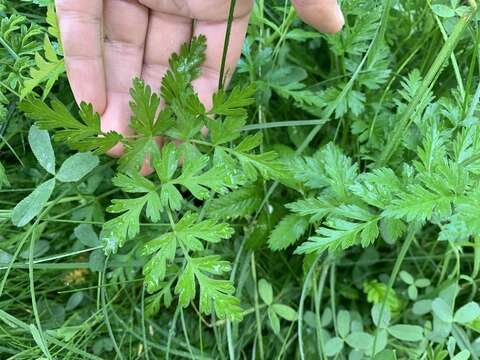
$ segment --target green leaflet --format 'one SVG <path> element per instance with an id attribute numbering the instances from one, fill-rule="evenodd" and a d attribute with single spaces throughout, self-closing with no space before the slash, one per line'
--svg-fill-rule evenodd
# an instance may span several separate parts
<path id="1" fill-rule="evenodd" d="M 320 251 L 320 252 L 328 249 L 332 251 L 343 250 L 354 245 L 360 244 L 365 248 L 375 241 L 379 234 L 378 224 L 379 216 L 372 214 L 366 210 L 352 205 L 340 207 L 335 214 L 328 218 L 326 225 L 317 229 L 318 236 L 311 236 L 308 241 L 299 246 L 295 252 L 299 254 Z"/>
<path id="2" fill-rule="evenodd" d="M 52 178 L 37 187 L 34 191 L 15 206 L 12 213 L 12 220 L 13 224 L 19 227 L 25 226 L 28 223 L 40 213 L 49 199 L 54 189 L 55 185 L 55 180 L 56 179 Z"/>
<path id="3" fill-rule="evenodd" d="M 308 227 L 308 223 L 307 219 L 298 215 L 290 214 L 283 218 L 280 222 L 271 233 L 268 240 L 268 244 L 271 250 L 282 250 L 293 244 L 304 234 Z"/>
<path id="4" fill-rule="evenodd" d="M 35 62 L 36 68 L 30 68 L 30 78 L 26 80 L 21 92 L 21 100 L 31 94 L 36 87 L 43 84 L 43 92 L 42 99 L 45 100 L 57 80 L 65 71 L 65 67 L 63 59 L 58 57 L 56 52 L 47 35 L 45 35 L 44 42 L 45 58 L 36 52 L 35 57 Z"/>
<path id="5" fill-rule="evenodd" d="M 34 125 L 29 129 L 28 140 L 32 151 L 40 165 L 48 172 L 53 175 L 55 175 L 55 155 L 51 143 L 49 133 L 45 130 L 41 130 Z"/>
<path id="6" fill-rule="evenodd" d="M 78 153 L 68 158 L 67 158 L 61 166 L 56 177 L 59 181 L 64 182 L 76 182 L 82 179 L 86 175 L 92 171 L 99 163 L 99 158 L 95 156 L 90 153 Z"/>
<path id="7" fill-rule="evenodd" d="M 254 186 L 250 186 L 239 189 L 211 201 L 208 207 L 208 214 L 214 218 L 223 219 L 233 219 L 249 215 L 255 212 L 261 204 L 262 199 L 262 195 L 259 189 Z"/>
<path id="8" fill-rule="evenodd" d="M 254 84 L 250 84 L 244 87 L 235 87 L 228 96 L 225 90 L 221 89 L 213 95 L 213 105 L 209 113 L 212 114 L 234 117 L 242 117 L 247 115 L 245 107 L 252 104 L 254 101 L 253 96 L 255 92 L 255 88 Z"/>
<path id="9" fill-rule="evenodd" d="M 308 198 L 304 200 L 299 200 L 293 203 L 287 204 L 286 207 L 293 212 L 304 217 L 309 217 L 310 222 L 314 222 L 319 221 L 328 215 L 335 210 L 337 206 L 332 202 L 326 199 L 322 198 Z"/>

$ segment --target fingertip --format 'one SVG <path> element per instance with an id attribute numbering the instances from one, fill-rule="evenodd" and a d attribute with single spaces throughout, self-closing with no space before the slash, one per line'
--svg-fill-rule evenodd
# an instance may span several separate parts
<path id="1" fill-rule="evenodd" d="M 333 34 L 338 32 L 341 31 L 345 23 L 345 20 L 342 12 L 339 6 L 337 5 L 334 14 L 331 19 L 327 24 L 326 22 L 326 29 L 322 31 Z"/>
<path id="2" fill-rule="evenodd" d="M 343 28 L 345 21 L 343 14 L 339 6 L 335 0 L 292 0 L 293 4 L 296 9 L 298 15 L 303 21 L 322 32 L 333 34 L 338 32 Z"/>
<path id="3" fill-rule="evenodd" d="M 106 152 L 106 154 L 114 158 L 119 158 L 122 156 L 124 149 L 124 148 L 123 144 L 119 143 L 113 147 Z"/>
<path id="4" fill-rule="evenodd" d="M 94 57 L 90 59 L 85 58 L 81 60 L 69 58 L 67 62 L 67 71 L 73 94 L 77 103 L 86 102 L 84 103 L 92 104 L 94 111 L 102 115 L 105 112 L 107 103 L 105 87 L 105 82 L 103 74 L 103 66 L 101 58 Z"/>
<path id="5" fill-rule="evenodd" d="M 110 131 L 114 131 L 125 136 L 128 136 L 132 134 L 132 130 L 129 126 L 129 120 L 131 115 L 131 111 L 129 107 L 129 101 L 130 97 L 129 94 L 119 93 L 109 93 L 107 99 L 108 105 L 101 117 L 101 130 L 106 133 Z M 124 153 L 124 144 L 118 143 L 106 153 L 110 156 L 118 158 Z"/>

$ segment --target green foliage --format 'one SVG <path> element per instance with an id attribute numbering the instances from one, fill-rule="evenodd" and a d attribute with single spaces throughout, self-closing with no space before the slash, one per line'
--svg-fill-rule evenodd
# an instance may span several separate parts
<path id="1" fill-rule="evenodd" d="M 93 107 L 84 103 L 80 104 L 80 109 L 79 116 L 81 120 L 77 120 L 59 100 L 52 100 L 50 107 L 40 99 L 32 98 L 20 103 L 19 107 L 27 116 L 36 121 L 37 125 L 42 129 L 47 130 L 55 130 L 54 139 L 60 142 L 64 142 L 76 150 L 84 152 L 91 151 L 97 154 L 102 154 L 109 150 L 123 139 L 121 135 L 113 131 L 106 133 L 102 132 L 100 125 L 100 116 L 93 112 Z"/>
<path id="2" fill-rule="evenodd" d="M 31 94 L 34 88 L 45 82 L 43 86 L 43 92 L 42 99 L 45 99 L 60 75 L 62 75 L 65 71 L 63 59 L 58 57 L 54 48 L 46 34 L 45 37 L 44 44 L 45 58 L 37 53 L 35 55 L 35 60 L 36 68 L 30 68 L 30 74 L 31 78 L 25 80 L 21 93 L 21 97 L 23 98 Z"/>
<path id="3" fill-rule="evenodd" d="M 290 214 L 283 218 L 280 222 L 271 233 L 268 241 L 269 247 L 273 250 L 282 250 L 295 243 L 305 232 L 308 226 L 308 221 L 303 217 L 294 214 Z"/>
<path id="4" fill-rule="evenodd" d="M 457 360 L 479 358 L 480 309 L 476 292 L 480 263 L 480 191 L 480 134 L 478 120 L 478 14 L 473 15 L 470 3 L 453 0 L 393 2 L 341 0 L 346 23 L 339 34 L 321 34 L 299 21 L 289 1 L 256 1 L 240 62 L 229 86 L 212 94 L 210 109 L 200 102 L 196 86 L 212 76 L 202 77 L 208 44 L 221 40 L 196 36 L 172 56 L 158 92 L 136 78 L 130 91 L 131 135 L 102 131 L 101 118 L 88 103 L 77 108 L 64 74 L 63 51 L 53 0 L 0 0 L 0 323 L 0 358 L 149 358 L 216 358 L 392 360 L 396 359 Z M 125 149 L 119 160 L 102 155 L 114 147 Z"/>
<path id="5" fill-rule="evenodd" d="M 13 224 L 19 227 L 25 226 L 42 211 L 53 193 L 57 180 L 64 183 L 72 182 L 76 182 L 80 180 L 94 169 L 99 164 L 99 158 L 89 153 L 78 153 L 66 159 L 61 166 L 57 174 L 55 168 L 55 157 L 48 132 L 33 125 L 30 129 L 28 139 L 33 153 L 41 166 L 54 177 L 41 184 L 29 195 L 17 204 L 13 210 L 11 216 Z"/>

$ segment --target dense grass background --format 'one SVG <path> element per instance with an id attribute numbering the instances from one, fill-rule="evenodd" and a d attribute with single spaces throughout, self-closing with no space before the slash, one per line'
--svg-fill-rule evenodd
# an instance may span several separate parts
<path id="1" fill-rule="evenodd" d="M 478 23 L 471 7 L 475 2 L 407 0 L 342 0 L 346 19 L 345 29 L 337 35 L 318 34 L 300 22 L 287 1 L 257 0 L 240 64 L 232 84 L 255 83 L 257 90 L 245 131 L 261 130 L 265 139 L 261 151 L 276 150 L 292 172 L 290 179 L 258 180 L 241 192 L 208 204 L 205 215 L 224 219 L 236 229 L 232 239 L 214 245 L 212 251 L 233 263 L 231 275 L 243 310 L 243 322 L 231 322 L 199 314 L 197 300 L 187 308 L 177 307 L 177 297 L 158 293 L 151 296 L 144 290 L 142 268 L 147 259 L 140 254 L 141 245 L 169 226 L 163 222 L 152 224 L 142 218 L 141 234 L 106 261 L 98 235 L 105 220 L 112 217 L 105 210 L 112 198 L 120 196 L 120 190 L 110 183 L 116 168 L 115 160 L 103 156 L 100 165 L 83 181 L 59 186 L 39 220 L 23 228 L 11 224 L 11 209 L 47 177 L 31 153 L 26 136 L 32 123 L 17 107 L 19 97 L 33 90 L 40 95 L 50 84 L 45 81 L 33 88 L 29 82 L 37 53 L 44 55 L 46 33 L 62 62 L 54 30 L 48 33 L 46 17 L 49 0 L 0 0 L 0 359 L 158 359 L 173 358 L 224 359 L 373 359 L 372 349 L 383 350 L 375 359 L 479 359 L 480 313 L 478 291 L 480 210 L 478 113 L 480 60 Z M 61 74 L 47 97 L 60 100 L 75 113 L 75 106 L 65 75 Z M 305 241 L 319 229 L 335 229 L 335 241 L 319 247 L 318 240 Z M 58 164 L 74 152 L 64 144 L 54 143 Z M 187 207 L 193 211 L 202 211 L 202 204 L 192 198 Z M 297 245 L 301 247 L 308 255 L 293 254 Z M 373 172 L 387 166 L 394 174 Z M 374 221 L 375 227 L 364 233 L 365 224 Z M 326 204 L 339 211 L 326 212 Z"/>

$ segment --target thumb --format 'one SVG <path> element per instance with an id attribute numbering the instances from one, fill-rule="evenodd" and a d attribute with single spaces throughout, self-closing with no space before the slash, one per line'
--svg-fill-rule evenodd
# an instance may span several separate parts
<path id="1" fill-rule="evenodd" d="M 344 18 L 336 0 L 291 0 L 300 18 L 310 25 L 323 32 L 334 33 L 340 31 L 344 24 Z"/>

